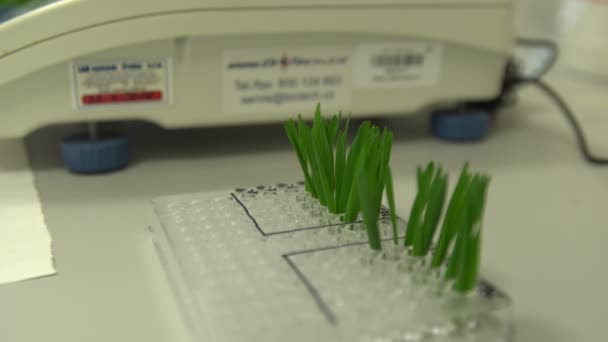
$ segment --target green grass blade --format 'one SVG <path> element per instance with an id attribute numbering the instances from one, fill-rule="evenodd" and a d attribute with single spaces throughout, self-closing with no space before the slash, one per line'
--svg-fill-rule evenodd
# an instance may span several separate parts
<path id="1" fill-rule="evenodd" d="M 321 159 L 320 153 L 316 153 L 313 155 L 314 165 L 316 166 L 315 173 L 317 177 L 316 183 L 320 189 L 320 194 L 319 198 L 322 205 L 327 206 L 330 212 L 335 213 L 335 207 L 333 193 L 329 180 L 326 175 L 324 168 L 326 162 Z"/>
<path id="2" fill-rule="evenodd" d="M 393 135 L 389 130 L 385 128 L 382 134 L 381 141 L 380 141 L 378 154 L 380 157 L 379 159 L 378 174 L 376 186 L 376 191 L 381 194 L 384 191 L 386 179 L 387 169 L 389 167 L 392 144 Z"/>
<path id="3" fill-rule="evenodd" d="M 393 233 L 393 241 L 396 246 L 398 243 L 398 237 L 399 233 L 398 232 L 397 221 L 396 208 L 394 196 L 394 191 L 392 177 L 392 172 L 390 166 L 386 170 L 387 173 L 386 178 L 386 189 L 387 199 L 389 206 L 390 213 Z"/>
<path id="4" fill-rule="evenodd" d="M 434 163 L 429 163 L 423 171 L 419 166 L 417 169 L 418 187 L 418 191 L 411 209 L 409 218 L 407 224 L 406 236 L 404 242 L 405 247 L 412 246 L 422 226 L 423 214 L 427 205 L 429 188 L 429 180 L 434 170 Z"/>
<path id="5" fill-rule="evenodd" d="M 440 167 L 439 168 L 430 193 L 426 213 L 425 211 L 424 225 L 421 231 L 425 234 L 422 239 L 422 245 L 420 248 L 421 255 L 426 255 L 430 248 L 443 208 L 446 194 L 447 180 L 447 175 L 443 174 Z"/>
<path id="6" fill-rule="evenodd" d="M 305 189 L 310 192 L 311 190 L 311 181 L 309 172 L 307 155 L 305 153 L 299 133 L 294 120 L 288 120 L 285 124 L 285 130 L 289 140 L 295 151 L 303 173 L 305 180 Z"/>
<path id="7" fill-rule="evenodd" d="M 477 283 L 480 264 L 481 233 L 479 230 L 478 234 L 471 235 L 468 239 L 465 267 L 463 271 L 463 275 L 461 275 L 459 281 L 457 280 L 453 288 L 462 293 L 468 293 L 476 287 Z"/>
<path id="8" fill-rule="evenodd" d="M 433 162 L 430 162 L 424 170 L 419 172 L 418 185 L 418 192 L 411 211 L 406 233 L 406 237 L 404 243 L 405 246 L 412 246 L 417 245 L 421 247 L 424 235 L 423 228 L 424 217 L 428 203 L 428 198 L 430 194 L 432 177 L 435 171 L 435 166 Z"/>
<path id="9" fill-rule="evenodd" d="M 386 172 L 381 164 L 381 158 L 373 158 L 369 166 L 365 169 L 368 180 L 368 184 L 370 188 L 375 210 L 379 213 L 381 208 L 382 202 L 382 196 L 384 191 L 385 185 Z M 379 156 L 381 151 L 375 150 L 370 152 Z"/>
<path id="10" fill-rule="evenodd" d="M 379 212 L 376 208 L 375 198 L 372 189 L 374 185 L 369 183 L 369 175 L 365 174 L 370 170 L 359 170 L 357 177 L 357 185 L 360 204 L 361 202 L 361 209 L 368 237 L 368 241 L 371 248 L 375 250 L 381 250 L 381 240 L 378 226 Z"/>
<path id="11" fill-rule="evenodd" d="M 410 217 L 408 221 L 406 233 L 406 237 L 404 243 L 405 246 L 412 246 L 418 243 L 422 237 L 421 232 L 423 225 L 423 218 L 425 210 L 426 210 L 428 194 L 429 189 L 422 189 L 417 195 L 411 210 Z"/>
<path id="12" fill-rule="evenodd" d="M 351 115 L 349 114 L 343 127 L 343 131 L 345 136 L 348 138 L 349 128 L 351 119 Z M 341 116 L 341 111 L 340 114 Z"/>
<path id="13" fill-rule="evenodd" d="M 316 153 L 313 142 L 311 128 L 304 124 L 299 127 L 305 153 L 308 157 L 312 188 L 311 195 L 319 200 L 322 205 L 326 205 L 323 187 L 322 188 L 321 180 L 324 178 L 320 175 L 321 173 L 319 163 L 319 158 L 315 157 Z"/>
<path id="14" fill-rule="evenodd" d="M 425 203 L 424 214 L 421 213 L 418 219 L 418 223 L 414 238 L 412 250 L 412 255 L 421 257 L 426 255 L 430 246 L 429 239 L 432 239 L 441 211 L 443 204 L 442 194 L 445 190 L 444 183 L 444 177 L 441 166 L 438 166 L 428 184 L 426 183 L 426 179 L 422 181 L 422 184 L 425 188 L 427 192 L 426 205 Z M 424 176 L 427 177 L 426 173 Z"/>
<path id="15" fill-rule="evenodd" d="M 407 223 L 406 234 L 404 241 L 404 246 L 411 246 L 413 243 L 417 232 L 420 226 L 420 218 L 426 202 L 424 198 L 425 194 L 425 190 L 422 190 L 417 193 L 414 202 L 410 211 L 410 215 Z"/>
<path id="16" fill-rule="evenodd" d="M 472 195 L 471 206 L 471 215 L 473 223 L 468 238 L 468 246 L 466 268 L 461 276 L 460 281 L 457 281 L 455 285 L 456 290 L 465 293 L 474 289 L 477 283 L 480 265 L 481 245 L 482 225 L 483 213 L 485 208 L 486 194 L 489 182 L 489 178 L 485 176 L 480 176 L 474 187 L 474 191 Z"/>
<path id="17" fill-rule="evenodd" d="M 337 138 L 335 158 L 335 182 L 336 186 L 335 190 L 336 206 L 336 212 L 340 214 L 344 213 L 345 207 L 340 201 L 342 194 L 343 189 L 342 188 L 345 169 L 346 163 L 346 132 L 341 132 Z"/>
<path id="18" fill-rule="evenodd" d="M 353 180 L 355 175 L 357 164 L 364 146 L 367 144 L 368 134 L 370 127 L 370 122 L 364 122 L 359 128 L 349 150 L 343 175 L 340 197 L 338 200 L 338 207 L 346 211 L 353 210 L 357 207 L 356 202 L 357 192 L 352 190 L 355 189 Z M 351 211 L 350 215 L 344 215 L 352 218 L 353 214 Z"/>
<path id="19" fill-rule="evenodd" d="M 312 132 L 316 150 L 317 154 L 320 154 L 321 160 L 323 162 L 322 166 L 322 170 L 324 170 L 329 180 L 333 179 L 333 147 L 330 143 L 328 136 L 328 128 L 320 113 L 321 112 L 316 112 L 313 124 Z M 332 161 L 331 163 L 328 161 Z"/>
<path id="20" fill-rule="evenodd" d="M 465 164 L 461 171 L 459 179 L 450 199 L 435 251 L 433 255 L 431 266 L 434 267 L 440 267 L 444 262 L 448 249 L 452 242 L 458 230 L 457 214 L 462 210 L 463 202 L 465 199 L 465 195 L 471 179 L 471 177 L 468 171 L 468 164 Z"/>
<path id="21" fill-rule="evenodd" d="M 479 175 L 475 175 L 471 183 L 468 199 L 467 213 L 469 221 L 462 233 L 459 233 L 457 243 L 462 242 L 458 271 L 456 273 L 455 278 L 454 289 L 459 292 L 466 293 L 475 286 L 476 278 L 478 267 L 479 246 L 478 246 L 480 229 L 478 219 L 482 205 L 480 192 L 483 181 Z"/>
<path id="22" fill-rule="evenodd" d="M 392 149 L 393 138 L 393 134 L 390 130 L 386 130 L 383 134 L 383 138 L 382 149 L 383 154 L 382 159 L 384 164 L 387 166 L 390 164 Z"/>
<path id="23" fill-rule="evenodd" d="M 344 215 L 344 222 L 352 222 L 356 220 L 360 209 L 359 196 L 357 186 L 352 186 L 349 192 L 348 200 L 345 208 Z M 357 184 L 354 181 L 353 184 Z"/>
<path id="24" fill-rule="evenodd" d="M 319 182 L 321 184 L 321 188 L 324 203 L 332 213 L 336 212 L 334 192 L 334 163 L 332 155 L 332 148 L 329 144 L 325 123 L 319 112 L 317 112 L 313 122 L 312 135 L 314 154 L 312 158 L 317 165 L 316 170 L 318 172 Z"/>
<path id="25" fill-rule="evenodd" d="M 365 169 L 370 189 L 377 211 L 379 212 L 381 207 L 382 196 L 385 186 L 386 169 L 387 165 L 384 165 L 384 144 L 383 137 L 380 133 L 380 129 L 375 125 L 374 128 L 371 132 L 370 141 L 368 144 L 367 155 L 368 158 L 366 162 Z"/>
<path id="26" fill-rule="evenodd" d="M 365 170 L 368 170 L 370 177 L 373 177 L 376 181 L 371 182 L 372 189 L 377 189 L 378 187 L 377 183 L 381 181 L 380 177 L 378 177 L 380 172 L 380 153 L 378 153 L 380 145 L 380 143 L 377 135 L 372 135 L 369 139 L 368 146 L 366 146 L 366 153 L 367 159 L 365 163 Z"/>
<path id="27" fill-rule="evenodd" d="M 329 142 L 331 146 L 334 146 L 339 130 L 341 122 L 342 113 L 340 112 L 337 116 L 335 115 L 332 117 L 327 125 L 327 137 Z"/>
<path id="28" fill-rule="evenodd" d="M 345 222 L 351 222 L 356 220 L 358 214 L 361 208 L 360 193 L 359 193 L 357 177 L 365 170 L 365 164 L 367 160 L 367 155 L 366 157 L 367 149 L 363 147 L 367 144 L 366 139 L 369 138 L 365 136 L 361 136 L 360 142 L 362 146 L 361 147 L 357 154 L 357 158 L 353 165 L 352 169 L 348 171 L 350 171 L 353 177 L 345 212 L 344 219 Z"/>
<path id="29" fill-rule="evenodd" d="M 429 186 L 433 176 L 435 172 L 435 166 L 434 162 L 430 162 L 424 170 L 421 175 L 421 178 L 419 178 L 418 183 L 419 189 L 423 187 L 425 188 Z"/>
<path id="30" fill-rule="evenodd" d="M 318 187 L 316 184 L 313 167 L 312 166 L 311 153 L 310 147 L 312 146 L 311 141 L 310 127 L 306 123 L 301 115 L 299 113 L 297 120 L 297 132 L 300 139 L 300 144 L 302 151 L 303 155 L 307 162 L 307 168 L 309 171 L 309 192 L 313 198 L 318 198 Z"/>
<path id="31" fill-rule="evenodd" d="M 373 126 L 370 132 L 369 138 L 367 143 L 365 147 L 366 151 L 366 159 L 364 167 L 370 183 L 372 195 L 376 195 L 378 191 L 378 183 L 383 181 L 384 175 L 380 175 L 380 160 L 381 156 L 380 149 L 380 133 L 378 127 Z"/>
<path id="32" fill-rule="evenodd" d="M 336 187 L 334 169 L 335 157 L 334 148 L 338 137 L 338 133 L 340 126 L 340 117 L 334 115 L 329 121 L 326 125 L 325 128 L 327 136 L 327 152 L 325 152 L 329 155 L 329 159 L 332 161 L 332 165 L 331 172 L 332 170 L 331 180 L 331 184 L 334 191 Z"/>
<path id="33" fill-rule="evenodd" d="M 456 221 L 458 224 L 458 230 L 451 255 L 445 275 L 445 279 L 455 279 L 464 267 L 464 263 L 466 262 L 466 249 L 468 244 L 466 237 L 469 230 L 470 222 L 468 204 L 465 200 L 461 208 L 461 212 L 458 213 Z"/>

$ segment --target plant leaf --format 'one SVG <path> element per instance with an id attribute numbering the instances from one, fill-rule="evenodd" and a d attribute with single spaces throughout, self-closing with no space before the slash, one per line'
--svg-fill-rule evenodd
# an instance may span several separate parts
<path id="1" fill-rule="evenodd" d="M 296 153 L 299 162 L 305 178 L 306 189 L 310 192 L 310 176 L 308 166 L 308 160 L 303 148 L 301 138 L 296 127 L 294 120 L 288 120 L 285 124 L 285 130 L 289 140 Z"/>
<path id="2" fill-rule="evenodd" d="M 427 254 L 430 248 L 443 208 L 446 194 L 447 180 L 447 175 L 443 175 L 441 168 L 439 168 L 435 177 L 429 197 L 427 208 L 425 213 L 424 224 L 422 230 L 424 234 L 421 241 L 422 243 L 419 250 L 422 256 Z"/>
<path id="3" fill-rule="evenodd" d="M 393 241 L 396 246 L 398 243 L 398 232 L 397 221 L 396 208 L 394 196 L 394 191 L 392 177 L 392 172 L 390 166 L 386 170 L 387 174 L 386 177 L 386 188 L 387 200 L 389 204 L 389 207 L 393 232 Z"/>
<path id="4" fill-rule="evenodd" d="M 459 220 L 457 216 L 462 209 L 463 204 L 470 181 L 471 177 L 468 171 L 468 163 L 465 163 L 456 186 L 453 192 L 447 208 L 440 234 L 431 264 L 432 267 L 438 267 L 443 264 L 448 250 L 458 230 Z"/>
<path id="5" fill-rule="evenodd" d="M 336 146 L 335 161 L 335 184 L 336 212 L 340 214 L 344 213 L 345 207 L 341 205 L 340 199 L 342 196 L 342 192 L 344 191 L 342 187 L 346 164 L 346 134 L 347 133 L 343 132 L 338 135 Z"/>
<path id="6" fill-rule="evenodd" d="M 375 250 L 381 250 L 381 240 L 378 226 L 379 210 L 376 210 L 376 204 L 374 200 L 373 185 L 369 183 L 369 175 L 365 175 L 371 171 L 360 168 L 357 173 L 357 185 L 360 204 L 361 202 L 362 213 L 368 237 L 368 241 L 371 248 Z"/>
<path id="7" fill-rule="evenodd" d="M 364 147 L 367 143 L 370 126 L 370 122 L 364 122 L 359 128 L 348 152 L 342 182 L 338 208 L 344 208 L 345 213 L 345 222 L 349 222 L 346 218 L 352 218 L 353 221 L 356 217 L 356 213 L 352 212 L 357 209 L 357 192 L 354 186 L 353 187 L 356 168 L 360 158 L 360 155 Z"/>

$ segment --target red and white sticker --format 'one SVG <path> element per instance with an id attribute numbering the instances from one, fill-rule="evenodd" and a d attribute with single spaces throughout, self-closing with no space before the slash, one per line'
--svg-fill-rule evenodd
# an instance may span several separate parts
<path id="1" fill-rule="evenodd" d="M 149 59 L 147 60 L 136 60 L 101 62 L 75 62 L 72 67 L 73 81 L 73 92 L 76 109 L 85 109 L 109 106 L 132 105 L 136 104 L 163 105 L 170 103 L 170 84 L 169 63 L 168 59 Z"/>

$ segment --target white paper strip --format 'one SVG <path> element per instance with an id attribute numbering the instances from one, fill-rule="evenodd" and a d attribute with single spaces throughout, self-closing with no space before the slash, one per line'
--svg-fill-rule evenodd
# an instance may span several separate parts
<path id="1" fill-rule="evenodd" d="M 45 223 L 37 191 L 35 187 L 33 175 L 28 162 L 26 150 L 22 140 L 0 140 L 0 284 L 17 281 L 54 274 L 51 244 L 51 238 Z"/>

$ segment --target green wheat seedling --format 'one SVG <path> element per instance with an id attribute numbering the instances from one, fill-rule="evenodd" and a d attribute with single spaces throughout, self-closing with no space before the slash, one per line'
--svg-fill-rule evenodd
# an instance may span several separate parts
<path id="1" fill-rule="evenodd" d="M 399 242 L 390 159 L 393 135 L 387 128 L 383 130 L 367 121 L 360 125 L 349 147 L 347 146 L 350 118 L 343 122 L 341 113 L 325 120 L 321 114 L 320 105 L 317 105 L 312 126 L 308 126 L 300 114 L 297 120 L 289 120 L 284 124 L 288 138 L 296 153 L 305 178 L 305 189 L 332 213 L 339 214 L 343 222 L 352 222 L 362 216 L 370 247 L 375 250 L 382 250 L 379 222 L 383 196 L 387 197 L 393 231 L 393 241 L 397 246 Z M 465 164 L 449 201 L 441 226 L 440 221 L 447 196 L 448 178 L 442 167 L 431 162 L 424 168 L 418 167 L 417 172 L 418 191 L 411 210 L 403 246 L 413 257 L 422 259 L 428 256 L 434 243 L 435 247 L 429 262 L 431 270 L 447 266 L 444 275 L 445 280 L 453 282 L 455 291 L 466 293 L 475 288 L 479 269 L 482 215 L 484 210 L 489 177 L 481 174 L 471 174 Z"/>
<path id="2" fill-rule="evenodd" d="M 371 247 L 376 250 L 381 250 L 381 240 L 378 223 L 384 190 L 390 187 L 391 189 L 386 191 L 389 197 L 392 195 L 392 183 L 389 165 L 392 142 L 392 133 L 386 129 L 380 135 L 378 127 L 373 127 L 370 133 L 367 137 L 359 156 L 359 162 L 355 169 L 356 177 L 354 186 L 357 188 L 357 196 L 351 196 L 358 201 L 368 235 L 368 240 Z M 396 217 L 393 204 L 390 209 L 393 226 L 393 238 L 396 243 L 398 240 L 396 222 Z M 389 202 L 394 203 L 394 198 L 391 198 Z"/>
<path id="3" fill-rule="evenodd" d="M 286 134 L 295 151 L 305 178 L 305 189 L 332 213 L 340 215 L 343 222 L 353 222 L 361 215 L 364 220 L 371 248 L 377 250 L 381 249 L 380 233 L 378 223 L 383 195 L 385 191 L 389 199 L 391 218 L 393 225 L 393 239 L 397 244 L 398 236 L 392 185 L 392 178 L 389 166 L 393 136 L 391 130 L 381 129 L 367 121 L 360 125 L 348 149 L 347 145 L 350 117 L 343 124 L 341 113 L 328 120 L 322 118 L 320 105 L 317 105 L 311 128 L 309 127 L 300 114 L 297 120 L 288 120 L 285 124 Z"/>
<path id="4" fill-rule="evenodd" d="M 437 269 L 447 264 L 447 269 L 444 276 L 446 280 L 453 281 L 455 290 L 464 293 L 468 292 L 474 288 L 477 282 L 480 259 L 481 226 L 486 197 L 486 193 L 490 178 L 486 175 L 476 174 L 471 174 L 466 163 L 463 168 L 447 208 L 439 234 L 435 249 L 432 254 L 430 267 Z M 425 169 L 417 168 L 418 191 L 410 215 L 404 245 L 409 248 L 413 257 L 424 257 L 428 255 L 435 235 L 446 197 L 447 179 L 441 168 L 429 163 Z"/>

